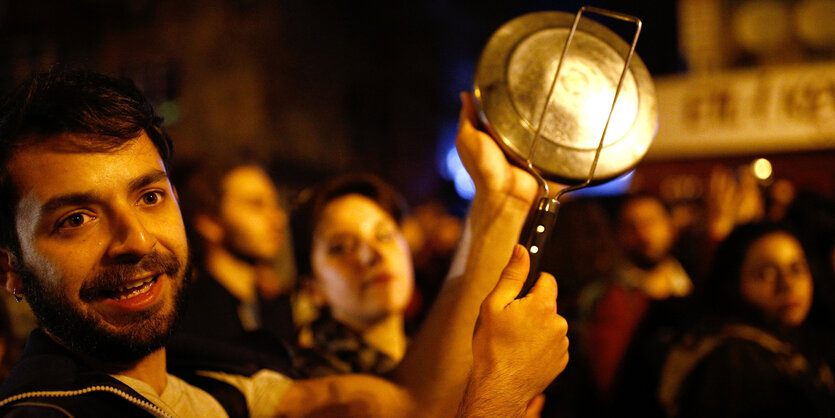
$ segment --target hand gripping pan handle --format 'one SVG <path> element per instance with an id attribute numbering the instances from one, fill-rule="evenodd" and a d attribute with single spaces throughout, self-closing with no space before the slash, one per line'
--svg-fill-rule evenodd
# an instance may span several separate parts
<path id="1" fill-rule="evenodd" d="M 530 257 L 530 267 L 528 275 L 522 289 L 517 297 L 517 299 L 525 296 L 535 284 L 541 271 L 540 264 L 544 253 L 544 249 L 547 242 L 555 225 L 560 204 L 557 200 L 545 197 L 540 199 L 536 209 L 533 214 L 528 225 L 528 229 L 527 233 L 523 233 L 520 242 L 529 251 Z"/>

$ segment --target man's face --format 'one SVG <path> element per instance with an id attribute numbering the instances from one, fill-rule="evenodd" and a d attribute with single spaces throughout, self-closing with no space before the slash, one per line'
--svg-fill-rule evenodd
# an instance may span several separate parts
<path id="1" fill-rule="evenodd" d="M 273 183 L 264 171 L 254 166 L 241 166 L 229 172 L 225 178 L 222 185 L 223 195 L 220 211 L 220 217 L 224 231 L 224 248 L 242 258 L 256 262 L 267 262 L 275 260 L 283 248 L 287 218 L 279 203 L 278 193 Z"/>
<path id="2" fill-rule="evenodd" d="M 619 222 L 620 226 L 618 238 L 627 255 L 639 266 L 645 268 L 651 268 L 666 257 L 675 239 L 675 234 L 670 216 L 661 203 L 652 198 L 638 198 L 630 201 L 621 209 Z"/>
<path id="3" fill-rule="evenodd" d="M 120 149 L 108 152 L 56 151 L 56 141 L 23 149 L 15 153 L 8 165 L 21 197 L 17 206 L 15 223 L 21 247 L 19 272 L 24 280 L 24 292 L 44 329 L 71 349 L 106 362 L 132 362 L 161 347 L 173 326 L 185 281 L 188 251 L 182 218 L 162 161 L 150 139 L 144 133 Z"/>

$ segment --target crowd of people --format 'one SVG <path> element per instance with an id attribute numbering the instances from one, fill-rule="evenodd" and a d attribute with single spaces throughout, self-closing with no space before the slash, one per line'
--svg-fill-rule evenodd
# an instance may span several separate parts
<path id="1" fill-rule="evenodd" d="M 833 416 L 835 409 L 835 204 L 821 196 L 802 193 L 785 200 L 747 176 L 716 168 L 700 204 L 702 215 L 685 224 L 675 221 L 670 202 L 650 193 L 630 193 L 616 198 L 567 200 L 544 268 L 555 273 L 561 285 L 559 310 L 555 278 L 545 272 L 527 297 L 515 299 L 527 275 L 528 255 L 516 242 L 539 186 L 527 172 L 509 163 L 494 141 L 478 129 L 472 97 L 463 94 L 457 147 L 477 189 L 467 220 L 458 221 L 433 207 L 425 217 L 410 216 L 403 198 L 386 181 L 369 174 L 346 174 L 309 187 L 294 196 L 281 196 L 262 161 L 228 157 L 171 166 L 172 143 L 147 101 L 131 83 L 86 71 L 55 70 L 31 76 L 6 98 L 0 109 L 0 191 L 3 201 L 0 271 L 9 294 L 0 328 L 0 414 L 7 416 L 431 416 L 637 416 L 662 417 Z M 289 287 L 276 277 L 278 264 L 294 259 L 296 276 Z M 24 336 L 14 328 L 33 329 L 22 354 Z"/>
<path id="2" fill-rule="evenodd" d="M 555 267 L 577 272 L 570 264 L 612 259 L 572 295 L 561 294 L 562 306 L 575 305 L 564 313 L 572 327 L 572 364 L 547 393 L 569 392 L 586 403 L 572 408 L 555 407 L 560 416 L 612 416 L 620 414 L 649 417 L 832 416 L 835 397 L 832 373 L 835 350 L 832 331 L 835 266 L 835 201 L 807 191 L 796 193 L 786 180 L 759 181 L 742 168 L 736 175 L 724 167 L 716 167 L 706 181 L 707 187 L 696 206 L 699 215 L 680 225 L 673 217 L 677 204 L 695 205 L 691 202 L 664 201 L 659 195 L 631 193 L 613 198 L 586 199 L 564 205 L 582 207 L 583 217 L 594 220 L 612 244 L 589 249 L 584 256 Z M 791 188 L 791 200 L 769 198 L 774 187 Z M 609 216 L 594 217 L 590 205 Z"/>
<path id="3" fill-rule="evenodd" d="M 269 176 L 255 164 L 206 165 L 183 177 L 183 193 L 175 186 L 171 168 L 172 142 L 150 104 L 130 80 L 116 79 L 89 71 L 55 69 L 29 77 L 6 97 L 0 109 L 0 188 L 3 216 L 0 265 L 5 288 L 17 302 L 26 301 L 38 324 L 0 387 L 0 413 L 9 416 L 524 416 L 541 406 L 540 392 L 568 365 L 567 322 L 557 312 L 555 279 L 544 273 L 526 298 L 516 299 L 529 265 L 528 251 L 514 243 L 538 187 L 532 176 L 508 163 L 490 137 L 476 129 L 473 98 L 463 95 L 458 148 L 478 188 L 455 264 L 417 333 L 407 341 L 402 316 L 413 286 L 411 260 L 390 199 L 394 197 L 380 181 L 359 179 L 312 196 L 298 238 L 308 242 L 306 287 L 337 334 L 361 347 L 307 347 L 307 353 L 297 355 L 294 328 L 270 270 L 279 255 L 287 220 Z"/>

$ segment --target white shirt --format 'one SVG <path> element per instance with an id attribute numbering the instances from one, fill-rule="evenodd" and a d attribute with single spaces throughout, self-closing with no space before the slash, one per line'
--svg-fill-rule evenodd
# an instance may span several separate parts
<path id="1" fill-rule="evenodd" d="M 201 389 L 192 385 L 175 376 L 168 374 L 165 388 L 161 394 L 157 394 L 151 386 L 143 381 L 122 375 L 112 376 L 130 387 L 170 415 L 176 417 L 229 417 L 219 402 L 208 393 Z M 225 382 L 237 388 L 244 395 L 251 417 L 274 416 L 279 404 L 292 383 L 290 378 L 270 370 L 261 370 L 250 377 L 216 372 L 199 372 L 199 374 Z"/>

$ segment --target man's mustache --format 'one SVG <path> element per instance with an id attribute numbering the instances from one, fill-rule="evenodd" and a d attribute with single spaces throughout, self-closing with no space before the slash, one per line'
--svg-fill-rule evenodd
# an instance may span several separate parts
<path id="1" fill-rule="evenodd" d="M 166 274 L 171 278 L 181 270 L 182 264 L 173 254 L 163 255 L 155 251 L 145 256 L 137 262 L 132 264 L 122 264 L 106 267 L 81 286 L 79 297 L 84 301 L 89 301 L 104 296 L 110 296 L 119 288 L 141 276 Z"/>

